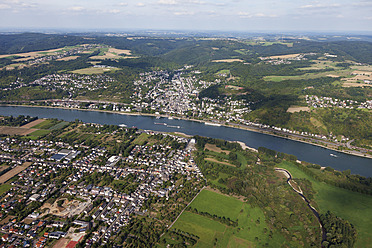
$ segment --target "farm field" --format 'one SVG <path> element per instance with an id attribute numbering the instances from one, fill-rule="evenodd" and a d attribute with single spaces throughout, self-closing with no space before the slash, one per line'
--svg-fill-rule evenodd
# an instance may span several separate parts
<path id="1" fill-rule="evenodd" d="M 198 209 L 199 215 L 190 211 L 185 211 L 171 229 L 180 230 L 200 237 L 195 247 L 211 247 L 212 243 L 216 247 L 262 247 L 265 245 L 269 247 L 280 247 L 285 241 L 281 235 L 270 233 L 266 224 L 263 212 L 258 208 L 253 208 L 248 204 L 233 197 L 204 189 L 189 207 Z M 222 223 L 207 216 L 200 215 L 200 212 L 206 212 L 212 215 L 229 218 L 234 221 L 238 220 L 238 226 L 229 226 Z"/>
<path id="2" fill-rule="evenodd" d="M 40 124 L 44 122 L 46 122 L 46 120 L 44 119 L 38 119 L 34 121 L 33 121 L 22 126 L 22 128 L 33 128 L 33 127 L 37 129 L 40 129 L 40 127 L 36 127 Z"/>
<path id="3" fill-rule="evenodd" d="M 0 126 L 0 134 L 13 135 L 27 135 L 37 130 L 35 129 L 34 129 L 18 127 Z"/>
<path id="4" fill-rule="evenodd" d="M 45 135 L 51 132 L 52 131 L 48 130 L 40 129 L 41 130 L 37 130 L 29 134 L 28 133 L 28 137 L 31 139 L 35 139 L 33 140 L 40 138 L 40 137 Z"/>
<path id="5" fill-rule="evenodd" d="M 220 60 L 212 60 L 212 62 L 218 62 L 216 63 L 221 62 L 229 63 L 236 62 L 242 62 L 245 60 L 239 59 L 222 59 Z"/>
<path id="6" fill-rule="evenodd" d="M 288 112 L 293 113 L 303 111 L 310 111 L 310 108 L 309 107 L 299 106 L 290 106 L 287 111 Z"/>
<path id="7" fill-rule="evenodd" d="M 111 68 L 93 67 L 88 67 L 90 68 L 86 68 L 72 71 L 72 73 L 81 74 L 89 75 L 98 74 L 102 74 L 106 72 L 109 72 L 119 70 L 118 68 Z"/>
<path id="8" fill-rule="evenodd" d="M 280 82 L 286 80 L 302 80 L 319 78 L 324 77 L 345 77 L 350 76 L 350 74 L 352 70 L 348 69 L 344 70 L 334 71 L 320 72 L 322 73 L 307 73 L 302 75 L 290 76 L 265 76 L 264 79 L 266 81 L 276 82 Z"/>
<path id="9" fill-rule="evenodd" d="M 6 173 L 0 177 L 0 184 L 2 184 L 4 183 L 13 177 L 18 174 L 22 171 L 24 170 L 32 164 L 31 162 L 26 162 L 22 165 L 19 165 L 14 168 Z"/>
<path id="10" fill-rule="evenodd" d="M 99 55 L 90 57 L 90 59 L 97 60 L 112 59 L 129 58 L 133 58 L 128 56 L 132 55 L 130 50 L 125 50 L 112 48 L 108 48 L 103 50 L 102 51 Z M 122 55 L 126 55 L 127 56 L 122 56 Z"/>
<path id="11" fill-rule="evenodd" d="M 342 218 L 351 222 L 356 228 L 358 232 L 358 238 L 355 247 L 372 247 L 372 238 L 369 231 L 372 230 L 372 207 L 372 196 L 366 195 L 329 185 L 318 181 L 307 175 L 296 166 L 289 162 L 282 162 L 278 167 L 287 169 L 292 175 L 294 179 L 299 178 L 305 178 L 311 181 L 313 189 L 316 191 L 315 197 L 315 201 L 319 209 L 320 213 L 325 213 L 329 210 Z"/>

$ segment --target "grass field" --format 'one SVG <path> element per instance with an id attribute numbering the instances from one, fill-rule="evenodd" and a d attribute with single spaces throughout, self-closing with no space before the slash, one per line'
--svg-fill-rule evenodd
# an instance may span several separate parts
<path id="1" fill-rule="evenodd" d="M 28 137 L 30 137 L 30 139 L 38 139 L 38 138 L 47 134 L 51 132 L 52 131 L 48 130 L 40 129 L 42 130 L 37 130 L 29 134 Z"/>
<path id="2" fill-rule="evenodd" d="M 60 122 L 56 124 L 53 126 L 49 127 L 49 130 L 54 130 L 63 128 L 68 125 L 69 125 L 69 122 L 61 121 L 63 122 Z"/>
<path id="3" fill-rule="evenodd" d="M 39 122 L 32 126 L 33 128 L 40 129 L 48 129 L 54 125 L 54 124 L 53 120 L 48 120 L 40 119 L 38 120 Z"/>
<path id="4" fill-rule="evenodd" d="M 302 80 L 319 78 L 324 77 L 345 77 L 350 75 L 351 71 L 352 70 L 346 69 L 344 70 L 334 71 L 330 71 L 318 73 L 306 73 L 302 75 L 290 76 L 265 76 L 263 79 L 266 81 L 276 82 L 280 82 L 286 80 Z"/>
<path id="5" fill-rule="evenodd" d="M 109 72 L 119 70 L 118 68 L 109 68 L 93 67 L 89 67 L 91 68 L 86 68 L 72 71 L 72 73 L 81 74 L 89 75 L 98 74 L 102 74 L 106 72 Z"/>
<path id="6" fill-rule="evenodd" d="M 239 59 L 222 59 L 220 60 L 212 60 L 212 62 L 223 62 L 227 63 L 238 62 L 243 62 L 243 60 Z"/>
<path id="7" fill-rule="evenodd" d="M 143 133 L 139 135 L 133 142 L 133 144 L 143 145 L 146 140 L 147 142 L 147 140 L 149 137 L 149 135 L 145 133 Z"/>
<path id="8" fill-rule="evenodd" d="M 279 247 L 285 243 L 285 239 L 280 235 L 273 232 L 272 238 L 269 238 L 269 231 L 265 221 L 265 217 L 262 211 L 258 208 L 253 208 L 250 205 L 235 198 L 207 190 L 203 190 L 189 207 L 198 209 L 199 212 L 207 212 L 213 215 L 229 217 L 232 220 L 238 220 L 238 226 L 236 227 L 225 225 L 208 217 L 186 211 L 179 218 L 172 228 L 181 230 L 198 236 L 199 240 L 195 247 L 212 247 L 214 243 L 216 247 L 262 247 L 267 243 L 267 247 Z"/>
<path id="9" fill-rule="evenodd" d="M 313 187 L 316 192 L 315 199 L 321 213 L 324 213 L 329 210 L 342 218 L 349 221 L 357 228 L 358 234 L 358 238 L 355 247 L 372 247 L 372 196 L 362 194 L 343 189 L 320 182 L 307 175 L 299 169 L 293 163 L 285 162 L 277 166 L 283 168 L 284 168 L 290 171 L 294 179 L 299 178 L 305 178 L 311 181 Z"/>
<path id="10" fill-rule="evenodd" d="M 0 195 L 1 195 L 5 192 L 12 188 L 12 186 L 8 184 L 2 184 L 4 185 L 0 185 Z"/>

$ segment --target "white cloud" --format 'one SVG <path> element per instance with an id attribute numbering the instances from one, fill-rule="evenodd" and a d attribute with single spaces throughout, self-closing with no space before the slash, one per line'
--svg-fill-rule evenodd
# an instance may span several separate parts
<path id="1" fill-rule="evenodd" d="M 122 2 L 117 5 L 121 6 L 128 6 L 128 3 Z"/>
<path id="2" fill-rule="evenodd" d="M 156 3 L 163 5 L 176 5 L 177 3 L 177 1 L 175 0 L 160 0 Z"/>
<path id="3" fill-rule="evenodd" d="M 109 13 L 116 14 L 122 12 L 120 10 L 116 9 L 111 9 L 106 11 Z"/>
<path id="4" fill-rule="evenodd" d="M 3 9 L 9 9 L 12 7 L 6 4 L 0 4 L 0 10 Z"/>
<path id="5" fill-rule="evenodd" d="M 254 14 L 246 12 L 238 12 L 238 15 L 242 18 L 273 18 L 278 17 L 277 15 L 260 13 L 254 13 Z"/>
<path id="6" fill-rule="evenodd" d="M 137 3 L 136 6 L 139 7 L 144 7 L 146 5 L 143 3 Z"/>
<path id="7" fill-rule="evenodd" d="M 196 14 L 193 12 L 187 11 L 184 11 L 180 12 L 174 12 L 174 15 L 179 16 L 192 15 Z"/>
<path id="8" fill-rule="evenodd" d="M 75 7 L 70 7 L 69 10 L 78 12 L 81 11 L 85 10 L 85 8 L 81 6 L 73 6 Z"/>
<path id="9" fill-rule="evenodd" d="M 341 5 L 339 4 L 332 4 L 328 5 L 322 4 L 309 4 L 307 5 L 301 6 L 300 9 L 319 9 L 330 8 L 341 7 Z"/>

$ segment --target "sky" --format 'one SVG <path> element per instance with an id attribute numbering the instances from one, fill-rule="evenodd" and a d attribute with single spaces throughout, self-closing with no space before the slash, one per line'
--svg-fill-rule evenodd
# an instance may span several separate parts
<path id="1" fill-rule="evenodd" d="M 320 1 L 296 0 L 130 0 L 0 0 L 0 29 L 52 29 L 69 29 L 104 30 L 110 29 L 127 30 L 139 29 L 166 30 L 193 30 L 197 31 L 208 30 L 233 31 L 323 31 L 372 31 L 372 0 L 324 0 Z"/>

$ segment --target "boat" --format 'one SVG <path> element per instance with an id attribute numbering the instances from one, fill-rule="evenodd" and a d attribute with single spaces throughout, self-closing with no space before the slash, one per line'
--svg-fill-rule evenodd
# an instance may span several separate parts
<path id="1" fill-rule="evenodd" d="M 156 119 L 160 119 L 162 117 L 160 116 L 156 116 Z"/>
<path id="2" fill-rule="evenodd" d="M 127 125 L 125 124 L 119 124 L 119 127 L 127 127 Z"/>
<path id="3" fill-rule="evenodd" d="M 165 123 L 154 122 L 154 124 L 158 125 L 162 125 L 167 126 L 167 124 Z"/>
<path id="4" fill-rule="evenodd" d="M 169 116 L 168 119 L 171 120 L 174 118 L 171 116 Z"/>
<path id="5" fill-rule="evenodd" d="M 335 157 L 339 157 L 336 155 L 331 153 L 330 156 Z"/>
<path id="6" fill-rule="evenodd" d="M 209 122 L 205 122 L 204 124 L 206 125 L 215 126 L 221 126 L 221 124 Z"/>
<path id="7" fill-rule="evenodd" d="M 175 126 L 169 125 L 166 127 L 173 128 L 182 128 L 179 126 Z"/>

